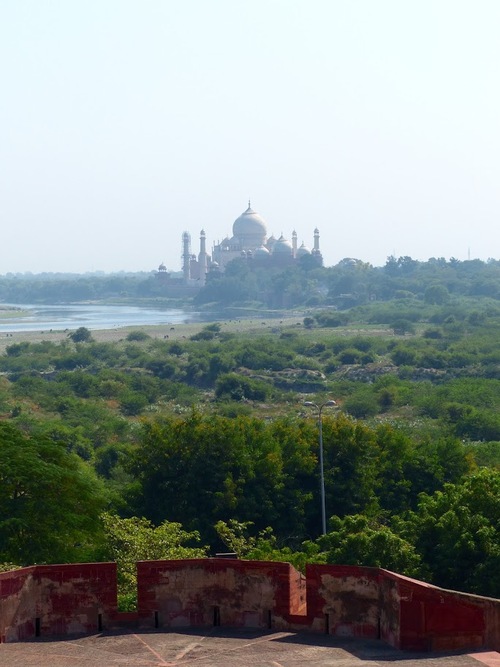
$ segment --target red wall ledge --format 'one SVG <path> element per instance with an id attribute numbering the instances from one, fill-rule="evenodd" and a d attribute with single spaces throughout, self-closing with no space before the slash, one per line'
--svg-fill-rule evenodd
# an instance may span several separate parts
<path id="1" fill-rule="evenodd" d="M 339 635 L 378 637 L 393 646 L 405 650 L 442 651 L 479 648 L 491 648 L 500 651 L 500 600 L 451 591 L 381 569 L 346 566 L 307 566 L 308 612 L 317 626 L 323 613 L 328 632 Z"/>
<path id="2" fill-rule="evenodd" d="M 112 563 L 36 566 L 0 574 L 0 641 L 19 641 L 35 637 L 90 633 L 121 626 L 166 628 L 219 626 L 230 628 L 252 628 L 328 634 L 342 636 L 378 638 L 399 649 L 440 651 L 482 648 L 500 650 L 500 600 L 446 590 L 381 569 L 355 566 L 308 565 L 305 578 L 288 563 L 217 558 L 138 562 L 138 611 L 132 614 L 117 613 L 116 565 Z"/>
<path id="3" fill-rule="evenodd" d="M 13 571 L 0 573 L 0 642 L 20 641 L 40 636 L 54 636 L 97 632 L 107 625 L 116 613 L 117 601 L 116 563 L 88 563 L 84 564 L 34 566 Z"/>

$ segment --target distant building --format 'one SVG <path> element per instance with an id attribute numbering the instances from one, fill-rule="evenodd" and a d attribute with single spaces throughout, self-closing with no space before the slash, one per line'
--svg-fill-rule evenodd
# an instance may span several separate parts
<path id="1" fill-rule="evenodd" d="M 311 256 L 322 266 L 322 257 L 319 245 L 319 230 L 315 229 L 313 235 L 313 248 L 309 249 L 303 242 L 298 248 L 297 235 L 293 230 L 291 243 L 282 235 L 277 239 L 273 236 L 268 237 L 266 224 L 263 218 L 252 209 L 249 202 L 248 208 L 233 222 L 232 235 L 214 244 L 211 253 L 207 252 L 205 231 L 201 229 L 198 255 L 191 253 L 191 235 L 187 232 L 182 233 L 182 280 L 175 283 L 190 287 L 201 287 L 205 285 L 207 273 L 214 271 L 224 272 L 229 262 L 238 258 L 242 258 L 253 263 L 255 268 L 267 266 L 288 266 L 307 255 Z M 168 276 L 165 266 L 161 264 L 158 270 L 158 277 L 166 280 Z M 171 286 L 173 281 L 167 281 Z"/>

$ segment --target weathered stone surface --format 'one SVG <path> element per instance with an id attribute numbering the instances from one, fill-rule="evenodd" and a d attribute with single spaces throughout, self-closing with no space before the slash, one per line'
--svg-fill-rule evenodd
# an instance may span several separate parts
<path id="1" fill-rule="evenodd" d="M 116 563 L 110 563 L 34 566 L 0 574 L 0 642 L 20 641 L 38 636 L 47 636 L 95 632 L 105 626 L 116 613 L 117 603 Z"/>
<path id="2" fill-rule="evenodd" d="M 188 630 L 180 632 L 145 632 L 141 631 L 98 635 L 60 641 L 40 640 L 24 643 L 0 645 L 0 667 L 142 667 L 186 665 L 192 667 L 336 667 L 431 667 L 495 667 L 494 654 L 486 653 L 475 656 L 486 658 L 482 664 L 469 655 L 456 653 L 449 655 L 403 653 L 376 640 L 345 639 L 328 636 L 312 636 L 281 632 L 234 631 L 211 629 L 207 632 Z"/>

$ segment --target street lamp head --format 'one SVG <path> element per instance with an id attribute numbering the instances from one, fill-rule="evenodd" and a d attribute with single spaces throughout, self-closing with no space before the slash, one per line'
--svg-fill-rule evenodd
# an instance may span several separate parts
<path id="1" fill-rule="evenodd" d="M 318 409 L 325 407 L 332 407 L 337 405 L 336 401 L 332 400 L 329 400 L 323 403 L 324 404 L 319 405 L 311 401 L 306 401 L 302 404 L 307 407 L 314 407 Z"/>

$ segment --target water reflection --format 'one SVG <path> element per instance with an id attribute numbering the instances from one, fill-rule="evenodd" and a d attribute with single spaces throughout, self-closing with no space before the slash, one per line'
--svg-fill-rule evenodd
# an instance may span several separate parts
<path id="1" fill-rule="evenodd" d="M 179 309 L 160 309 L 129 306 L 95 305 L 21 305 L 17 304 L 10 307 L 17 309 L 8 311 L 8 317 L 4 318 L 0 309 L 0 332 L 20 332 L 27 331 L 75 329 L 81 326 L 85 326 L 89 329 L 109 329 L 130 326 L 173 324 L 201 321 L 207 319 L 198 313 L 189 312 Z"/>

